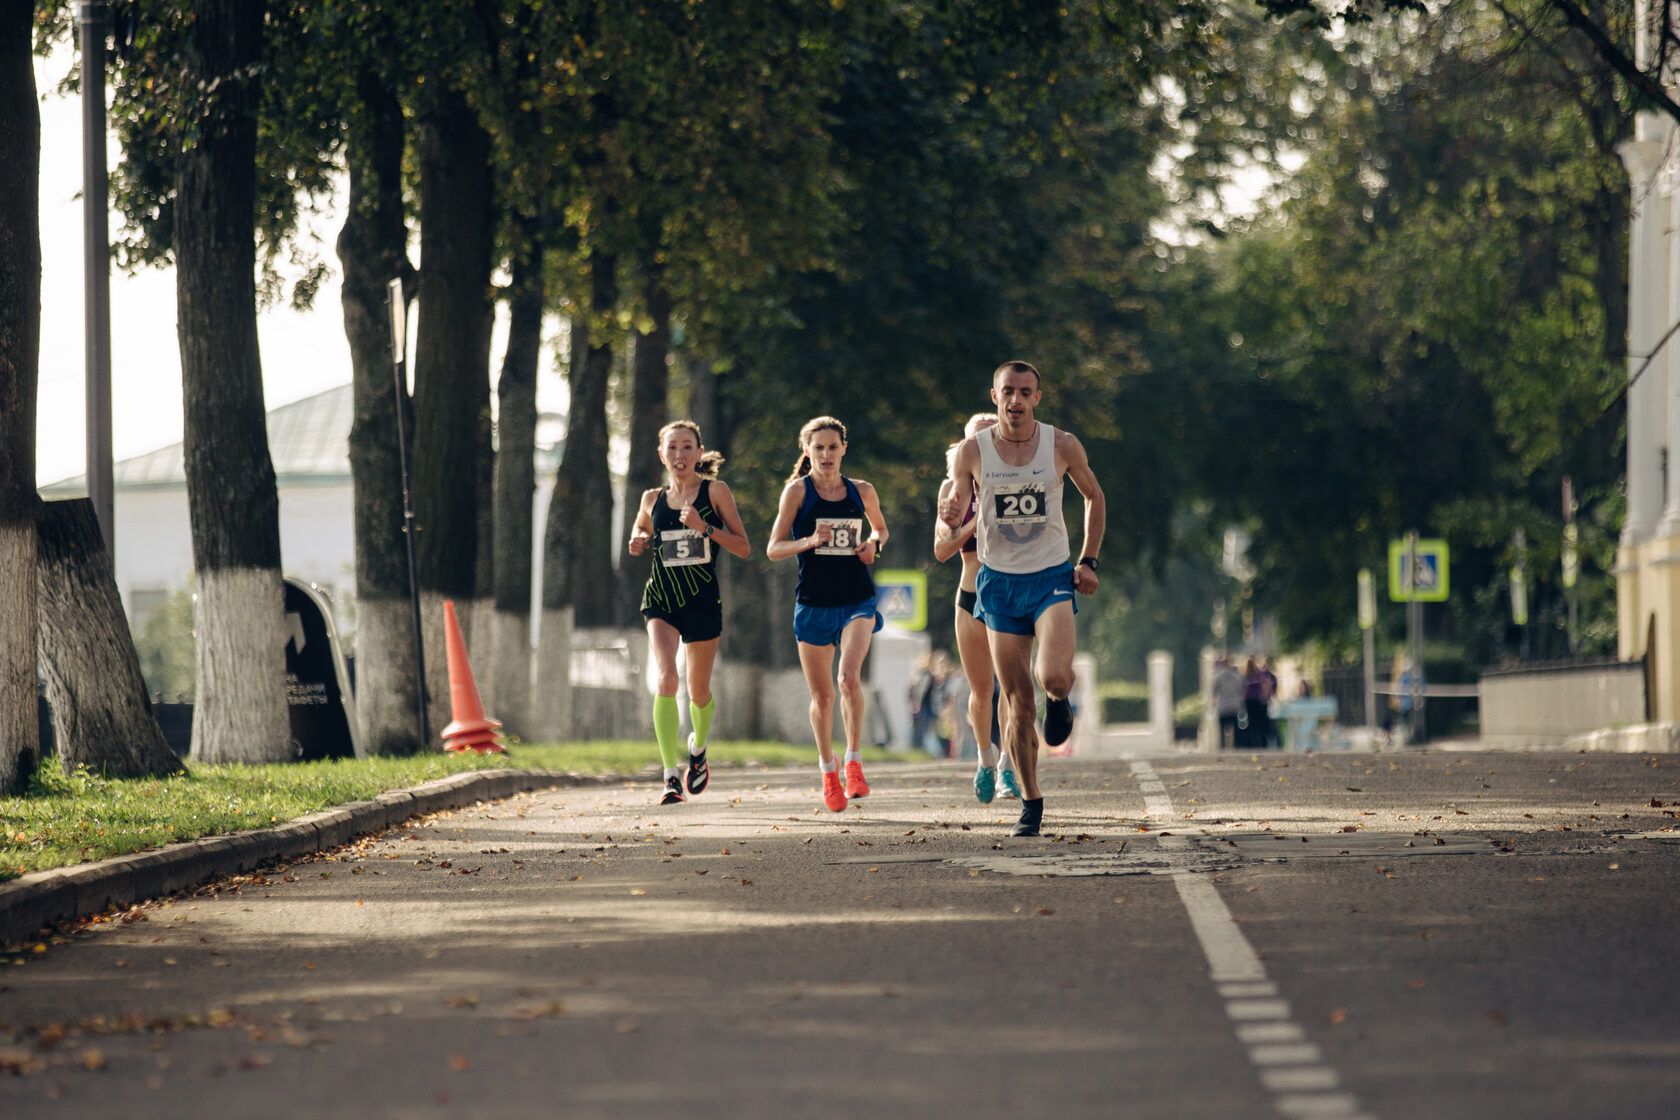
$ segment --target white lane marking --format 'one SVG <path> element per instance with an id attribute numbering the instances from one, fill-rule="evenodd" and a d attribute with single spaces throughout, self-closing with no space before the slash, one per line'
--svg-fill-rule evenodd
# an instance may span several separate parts
<path id="1" fill-rule="evenodd" d="M 1260 1066 L 1273 1065 L 1308 1065 L 1320 1063 L 1322 1056 L 1316 1044 L 1302 1042 L 1303 1043 L 1258 1045 L 1250 1048 L 1249 1055 L 1251 1061 Z"/>
<path id="2" fill-rule="evenodd" d="M 1305 1040 L 1304 1030 L 1298 1025 L 1290 1022 L 1252 1022 L 1240 1024 L 1236 1029 L 1238 1040 L 1247 1045 L 1296 1042 Z"/>
<path id="3" fill-rule="evenodd" d="M 1291 1016 L 1288 1002 L 1284 1000 L 1245 1000 L 1229 1000 L 1226 1005 L 1227 1013 L 1231 1019 L 1241 1021 L 1268 1020 L 1287 1020 Z"/>
<path id="4" fill-rule="evenodd" d="M 1372 1120 L 1369 1114 L 1358 1112 L 1358 1101 L 1351 1094 L 1337 1093 L 1279 1096 L 1274 1103 L 1282 1115 L 1308 1120 Z"/>
<path id="5" fill-rule="evenodd" d="M 1249 1047 L 1249 1057 L 1280 1115 L 1303 1120 L 1374 1120 L 1350 1093 L 1330 1091 L 1341 1087 L 1338 1073 L 1323 1063 L 1319 1047 L 1305 1040 L 1305 1032 L 1291 1020 L 1289 1001 L 1279 998 L 1263 964 L 1209 879 L 1192 873 L 1191 842 L 1182 836 L 1159 836 L 1156 845 L 1172 866 L 1171 875 L 1209 965 L 1210 977 L 1217 986 L 1240 1041 Z M 1170 819 L 1173 809 L 1170 796 L 1149 761 L 1138 760 L 1130 763 L 1149 816 Z"/>
<path id="6" fill-rule="evenodd" d="M 1220 984 L 1219 993 L 1222 997 L 1229 998 L 1254 997 L 1275 997 L 1277 993 L 1276 985 L 1270 982 L 1238 982 Z"/>
<path id="7" fill-rule="evenodd" d="M 1321 1066 L 1301 1066 L 1303 1067 L 1263 1069 L 1260 1073 L 1261 1083 L 1272 1092 L 1297 1092 L 1307 1090 L 1327 1090 L 1339 1087 L 1339 1080 L 1334 1070 Z"/>

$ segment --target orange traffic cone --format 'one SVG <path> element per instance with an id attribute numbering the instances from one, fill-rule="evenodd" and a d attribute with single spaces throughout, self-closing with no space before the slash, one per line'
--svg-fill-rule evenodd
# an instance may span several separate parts
<path id="1" fill-rule="evenodd" d="M 443 729 L 444 750 L 454 752 L 475 750 L 481 753 L 506 753 L 496 734 L 502 723 L 485 715 L 479 692 L 474 679 L 452 601 L 446 600 L 444 604 L 446 632 L 447 667 L 450 685 L 453 721 Z"/>

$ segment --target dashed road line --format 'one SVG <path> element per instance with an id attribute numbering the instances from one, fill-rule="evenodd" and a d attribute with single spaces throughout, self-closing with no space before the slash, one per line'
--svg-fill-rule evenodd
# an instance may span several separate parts
<path id="1" fill-rule="evenodd" d="M 1209 972 L 1250 1060 L 1279 1113 L 1294 1120 L 1373 1120 L 1353 1094 L 1342 1092 L 1339 1075 L 1324 1060 L 1318 1046 L 1306 1040 L 1305 1031 L 1292 1020 L 1290 1005 L 1266 974 L 1264 966 L 1210 880 L 1191 871 L 1191 842 L 1182 836 L 1159 836 L 1158 847 L 1175 864 L 1170 873 L 1209 965 Z M 1151 764 L 1141 759 L 1130 763 L 1149 815 L 1163 820 L 1172 818 L 1171 797 Z"/>

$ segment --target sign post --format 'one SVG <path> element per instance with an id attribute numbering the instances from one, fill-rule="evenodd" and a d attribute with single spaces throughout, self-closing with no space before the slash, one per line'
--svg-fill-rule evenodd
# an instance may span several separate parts
<path id="1" fill-rule="evenodd" d="M 1391 601 L 1407 603 L 1407 648 L 1411 669 L 1409 690 L 1410 712 L 1415 740 L 1421 742 L 1426 733 L 1423 657 L 1423 632 L 1422 603 L 1445 601 L 1449 596 L 1449 549 L 1446 541 L 1437 539 L 1421 540 L 1415 532 L 1408 532 L 1402 540 L 1391 541 L 1389 548 L 1389 584 Z"/>
<path id="2" fill-rule="evenodd" d="M 1374 731 L 1376 725 L 1375 710 L 1374 626 L 1376 615 L 1376 600 L 1373 574 L 1367 567 L 1358 571 L 1358 622 L 1363 633 L 1364 671 L 1364 701 L 1365 723 L 1368 731 Z"/>

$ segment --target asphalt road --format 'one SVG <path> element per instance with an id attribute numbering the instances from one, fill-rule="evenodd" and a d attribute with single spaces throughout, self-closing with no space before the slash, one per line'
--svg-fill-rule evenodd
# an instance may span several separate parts
<path id="1" fill-rule="evenodd" d="M 1046 760 L 1046 836 L 1008 839 L 1016 804 L 977 805 L 957 764 L 874 768 L 872 795 L 838 816 L 821 809 L 814 766 L 794 771 L 720 771 L 702 798 L 660 809 L 654 783 L 548 791 L 423 820 L 342 850 L 138 908 L 0 966 L 0 1117 L 871 1117 L 1671 1118 L 1680 1106 L 1680 756 L 1430 753 L 1177 756 L 1107 763 Z"/>

